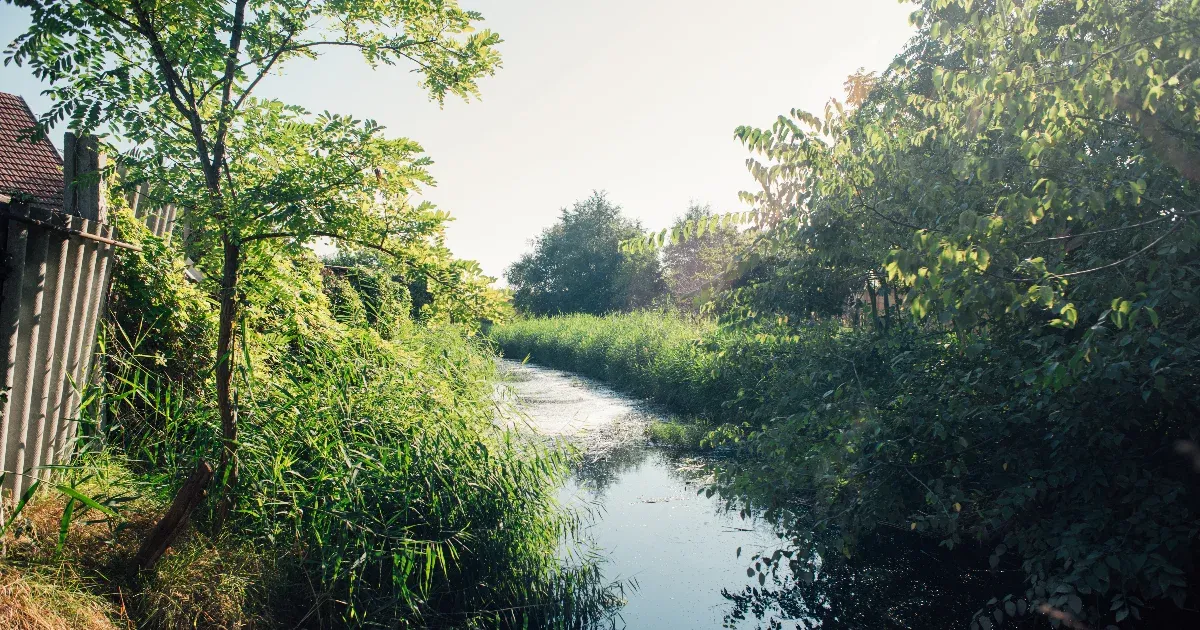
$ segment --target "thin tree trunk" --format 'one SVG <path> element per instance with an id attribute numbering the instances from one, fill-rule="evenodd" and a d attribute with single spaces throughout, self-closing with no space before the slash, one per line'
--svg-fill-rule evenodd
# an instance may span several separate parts
<path id="1" fill-rule="evenodd" d="M 166 551 L 177 539 L 186 527 L 192 514 L 204 498 L 206 489 L 212 478 L 214 472 L 208 462 L 202 460 L 177 493 L 168 510 L 144 540 L 135 558 L 135 564 L 138 570 L 143 571 L 151 569 Z"/>
<path id="2" fill-rule="evenodd" d="M 886 280 L 881 279 L 881 286 L 883 293 L 884 319 L 884 329 L 885 331 L 890 329 L 891 323 L 892 312 L 890 301 L 890 288 L 886 281 Z"/>
<path id="3" fill-rule="evenodd" d="M 217 477 L 221 494 L 220 502 L 214 523 L 214 530 L 219 531 L 233 506 L 233 490 L 236 485 L 238 473 L 237 456 L 237 412 L 232 399 L 233 366 L 234 356 L 234 325 L 237 307 L 237 284 L 241 261 L 240 247 L 232 238 L 227 230 L 222 233 L 223 259 L 221 284 L 216 375 L 217 399 L 222 431 L 222 451 Z"/>
<path id="4" fill-rule="evenodd" d="M 873 322 L 877 330 L 881 329 L 881 322 L 878 311 L 877 298 L 877 294 L 872 283 L 873 283 L 873 277 L 866 282 L 866 289 L 868 293 L 872 314 Z"/>

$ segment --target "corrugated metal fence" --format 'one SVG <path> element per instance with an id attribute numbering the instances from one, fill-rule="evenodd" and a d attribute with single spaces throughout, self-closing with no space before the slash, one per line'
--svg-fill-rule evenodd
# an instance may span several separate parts
<path id="1" fill-rule="evenodd" d="M 64 153 L 64 209 L 38 207 L 0 197 L 0 247 L 4 248 L 0 305 L 0 351 L 5 359 L 3 389 L 0 412 L 0 470 L 5 471 L 3 488 L 15 499 L 37 479 L 46 477 L 48 466 L 66 462 L 73 451 L 84 385 L 90 382 L 98 321 L 103 315 L 115 256 L 115 247 L 131 247 L 116 240 L 106 221 L 104 183 L 100 177 L 106 162 L 94 138 L 78 138 L 68 133 Z"/>
<path id="2" fill-rule="evenodd" d="M 101 240 L 112 240 L 111 226 L 62 213 L 10 205 L 0 226 L 0 237 L 6 245 L 7 268 L 0 305 L 0 338 L 6 351 L 5 385 L 8 393 L 0 420 L 0 468 L 8 472 L 4 485 L 16 498 L 36 478 L 45 476 L 45 467 L 68 459 L 76 432 L 82 387 L 89 379 L 98 319 L 103 310 L 114 257 L 114 245 Z"/>
<path id="3" fill-rule="evenodd" d="M 176 206 L 171 204 L 155 207 L 150 207 L 147 184 L 141 184 L 133 191 L 125 195 L 126 201 L 137 217 L 143 220 L 151 232 L 157 237 L 163 238 L 169 242 L 172 238 L 176 221 Z M 124 170 L 119 168 L 118 172 L 124 175 Z"/>
<path id="4" fill-rule="evenodd" d="M 98 326 L 104 313 L 117 248 L 141 249 L 118 241 L 106 221 L 105 186 L 100 176 L 106 165 L 95 138 L 79 138 L 67 133 L 64 156 L 64 211 L 38 207 L 0 196 L 0 245 L 3 249 L 0 276 L 0 350 L 5 358 L 3 389 L 0 393 L 0 470 L 5 472 L 0 494 L 0 515 L 3 511 L 4 494 L 15 501 L 36 479 L 45 479 L 51 466 L 68 462 L 75 442 L 84 387 L 92 382 Z M 176 227 L 176 209 L 174 205 L 152 206 L 147 195 L 148 187 L 143 184 L 125 196 L 130 206 L 155 236 L 170 240 Z"/>

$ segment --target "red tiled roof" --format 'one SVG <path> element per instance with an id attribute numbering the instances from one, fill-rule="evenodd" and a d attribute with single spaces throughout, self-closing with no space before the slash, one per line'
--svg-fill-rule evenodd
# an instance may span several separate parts
<path id="1" fill-rule="evenodd" d="M 31 143 L 26 137 L 27 132 L 36 122 L 24 99 L 19 96 L 0 92 L 0 194 L 25 193 L 33 196 L 39 204 L 61 211 L 63 204 L 63 173 L 62 160 L 53 144 L 46 137 Z"/>

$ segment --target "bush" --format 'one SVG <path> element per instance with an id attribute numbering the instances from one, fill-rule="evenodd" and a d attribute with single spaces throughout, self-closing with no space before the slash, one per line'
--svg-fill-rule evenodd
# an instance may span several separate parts
<path id="1" fill-rule="evenodd" d="M 760 510 L 768 520 L 785 524 L 795 545 L 826 558 L 853 553 L 858 542 L 886 530 L 914 531 L 952 549 L 968 547 L 995 568 L 1021 570 L 1028 590 L 1008 593 L 1012 601 L 1041 602 L 1079 614 L 1082 596 L 1112 598 L 1105 611 L 1160 606 L 1167 600 L 1182 606 L 1194 571 L 1197 501 L 1187 490 L 1196 477 L 1185 459 L 1173 456 L 1176 436 L 1200 437 L 1173 422 L 1173 409 L 1193 399 L 1167 383 L 1175 397 L 1144 396 L 1137 387 L 1118 387 L 1117 377 L 1088 379 L 1053 394 L 1011 368 L 1035 360 L 1039 346 L 899 324 L 887 332 L 819 323 L 791 329 L 744 328 L 720 330 L 657 312 L 603 317 L 579 316 L 518 321 L 494 328 L 493 335 L 505 354 L 591 375 L 631 393 L 723 422 L 707 436 L 708 443 L 732 445 L 740 457 L 719 463 L 717 489 L 737 506 Z M 657 430 L 667 439 L 683 439 L 667 426 Z M 1157 418 L 1155 426 L 1134 421 L 1147 415 Z"/>

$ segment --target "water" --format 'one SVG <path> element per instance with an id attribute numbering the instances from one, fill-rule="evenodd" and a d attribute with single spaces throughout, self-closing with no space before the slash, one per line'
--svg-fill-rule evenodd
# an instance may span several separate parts
<path id="1" fill-rule="evenodd" d="M 561 491 L 564 501 L 590 513 L 586 533 L 606 561 L 602 566 L 605 580 L 631 583 L 617 626 L 634 629 L 777 628 L 819 628 L 825 630 L 965 628 L 990 597 L 1022 590 L 1019 572 L 981 571 L 987 556 L 957 548 L 952 554 L 930 540 L 889 531 L 859 542 L 855 557 L 825 559 L 789 546 L 769 523 L 726 510 L 727 501 L 742 504 L 737 496 L 709 495 L 712 463 L 647 445 L 642 427 L 656 416 L 655 412 L 595 382 L 560 371 L 501 360 L 507 379 L 500 392 L 514 397 L 518 412 L 505 418 L 509 423 L 523 423 L 546 436 L 568 439 L 584 447 L 584 462 Z M 751 571 L 756 554 L 773 555 L 777 550 L 789 554 L 761 574 Z"/>
<path id="2" fill-rule="evenodd" d="M 645 445 L 638 427 L 655 415 L 634 402 L 596 383 L 553 370 L 506 361 L 501 364 L 525 422 L 543 434 L 573 438 L 591 447 L 584 464 L 562 491 L 566 503 L 585 509 L 591 514 L 586 532 L 607 560 L 604 569 L 606 580 L 630 581 L 637 586 L 626 590 L 627 603 L 620 613 L 627 628 L 692 629 L 721 627 L 732 606 L 722 591 L 742 591 L 748 586 L 758 586 L 757 577 L 747 577 L 748 558 L 755 552 L 772 551 L 779 541 L 769 526 L 725 512 L 717 498 L 699 494 L 707 473 L 703 463 Z"/>
<path id="3" fill-rule="evenodd" d="M 710 484 L 712 463 L 647 445 L 642 427 L 657 414 L 634 401 L 589 380 L 555 370 L 501 360 L 501 366 L 508 376 L 502 392 L 513 395 L 519 412 L 506 420 L 523 423 L 544 435 L 571 440 L 584 448 L 584 462 L 561 491 L 564 501 L 590 513 L 586 533 L 606 561 L 602 566 L 605 582 L 624 581 L 634 586 L 624 590 L 627 601 L 615 626 L 633 629 L 784 628 L 833 630 L 969 628 L 977 613 L 990 619 L 998 608 L 987 600 L 1009 594 L 1024 610 L 1022 571 L 986 568 L 989 549 L 964 544 L 949 552 L 933 540 L 886 528 L 857 544 L 852 558 L 801 553 L 767 523 L 752 517 L 744 520 L 726 509 L 726 500 L 740 506 L 740 497 L 719 495 L 732 490 Z M 1146 609 L 1142 627 L 1196 627 L 1197 613 Z M 769 571 L 747 575 L 756 554 L 772 555 L 778 550 L 788 554 Z M 1013 626 L 1038 629 L 1051 626 L 1031 609 Z M 791 514 L 790 525 L 798 529 L 803 515 Z M 718 494 L 696 493 L 712 487 Z"/>

